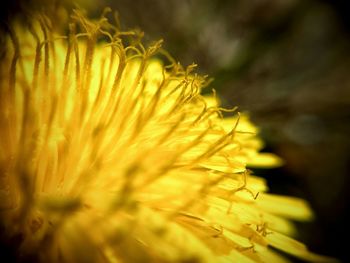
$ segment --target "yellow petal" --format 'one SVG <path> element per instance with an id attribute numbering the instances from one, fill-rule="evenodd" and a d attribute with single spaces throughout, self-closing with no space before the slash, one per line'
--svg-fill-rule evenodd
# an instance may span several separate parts
<path id="1" fill-rule="evenodd" d="M 271 153 L 260 153 L 258 154 L 248 161 L 247 166 L 251 167 L 262 168 L 272 168 L 279 167 L 284 165 L 284 161 L 279 157 Z"/>
<path id="2" fill-rule="evenodd" d="M 313 214 L 309 206 L 306 201 L 302 199 L 271 194 L 267 194 L 261 193 L 256 200 L 257 205 L 262 209 L 273 214 L 281 216 L 292 219 L 301 220 L 309 220 L 313 218 Z"/>

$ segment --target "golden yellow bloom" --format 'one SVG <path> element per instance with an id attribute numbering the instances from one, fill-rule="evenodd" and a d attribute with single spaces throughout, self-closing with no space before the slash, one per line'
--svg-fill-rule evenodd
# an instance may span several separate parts
<path id="1" fill-rule="evenodd" d="M 41 14 L 25 26 L 18 24 L 12 26 L 5 37 L 6 50 L 1 61 L 0 120 L 0 198 L 1 218 L 5 239 L 12 240 L 17 237 L 16 247 L 20 258 L 30 257 L 39 262 L 281 262 L 288 261 L 276 251 L 280 250 L 297 257 L 319 262 L 328 259 L 310 253 L 304 245 L 290 238 L 296 232 L 289 219 L 306 220 L 313 216 L 304 200 L 267 194 L 267 187 L 263 179 L 252 176 L 246 168 L 247 164 L 269 167 L 281 162 L 276 156 L 257 153 L 263 144 L 256 136 L 257 130 L 244 115 L 223 118 L 215 96 L 207 97 L 200 95 L 201 90 L 207 83 L 206 79 L 193 73 L 194 65 L 184 68 L 170 59 L 170 64 L 165 67 L 158 58 L 162 54 L 169 58 L 160 48 L 161 41 L 145 49 L 140 43 L 139 35 L 134 32 L 122 32 L 102 18 L 96 22 L 89 21 L 78 11 L 73 12 L 68 35 L 60 36 L 51 31 L 53 21 Z"/>

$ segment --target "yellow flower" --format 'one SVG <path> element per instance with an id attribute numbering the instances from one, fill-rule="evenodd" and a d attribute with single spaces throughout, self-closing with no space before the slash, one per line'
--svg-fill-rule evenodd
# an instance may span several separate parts
<path id="1" fill-rule="evenodd" d="M 224 118 L 215 95 L 206 97 L 199 94 L 207 82 L 206 78 L 193 74 L 194 65 L 184 68 L 174 61 L 160 48 L 161 41 L 145 49 L 140 40 L 140 33 L 120 31 L 103 17 L 96 22 L 86 19 L 80 11 L 73 11 L 67 35 L 61 36 L 52 32 L 53 22 L 43 14 L 37 14 L 33 20 L 25 26 L 18 23 L 11 26 L 5 38 L 6 50 L 1 61 L 0 120 L 0 195 L 1 223 L 5 231 L 4 240 L 18 239 L 14 246 L 20 259 L 33 258 L 38 262 L 286 262 L 278 250 L 301 258 L 317 262 L 328 259 L 309 252 L 304 245 L 290 238 L 296 231 L 289 219 L 308 220 L 312 215 L 306 203 L 299 199 L 268 194 L 265 181 L 250 174 L 247 164 L 269 167 L 282 162 L 275 156 L 258 153 L 263 143 L 256 137 L 257 129 L 245 115 L 234 114 L 229 118 Z M 170 59 L 169 65 L 163 66 L 160 55 Z"/>

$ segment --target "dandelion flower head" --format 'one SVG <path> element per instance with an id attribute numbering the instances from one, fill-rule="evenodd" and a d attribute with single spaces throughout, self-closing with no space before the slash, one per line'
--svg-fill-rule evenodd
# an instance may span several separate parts
<path id="1" fill-rule="evenodd" d="M 259 153 L 263 143 L 256 135 L 258 131 L 246 115 L 220 108 L 216 95 L 204 96 L 200 92 L 208 83 L 207 78 L 194 73 L 194 65 L 183 67 L 169 56 L 161 47 L 161 40 L 146 48 L 141 42 L 141 34 L 133 31 L 123 31 L 108 22 L 104 15 L 97 21 L 88 20 L 80 10 L 74 10 L 70 17 L 65 34 L 54 33 L 54 22 L 44 13 L 38 13 L 25 25 L 15 22 L 9 26 L 3 42 L 5 47 L 0 65 L 0 199 L 1 223 L 6 240 L 17 240 L 14 245 L 20 259 L 33 258 L 38 262 L 281 262 L 289 261 L 278 251 L 311 261 L 321 261 L 325 259 L 308 251 L 304 245 L 289 237 L 295 234 L 295 229 L 290 220 L 309 220 L 312 215 L 306 203 L 300 199 L 269 194 L 265 181 L 249 172 L 246 165 L 272 167 L 281 161 L 272 155 Z M 222 117 L 225 111 L 232 112 L 230 117 Z"/>

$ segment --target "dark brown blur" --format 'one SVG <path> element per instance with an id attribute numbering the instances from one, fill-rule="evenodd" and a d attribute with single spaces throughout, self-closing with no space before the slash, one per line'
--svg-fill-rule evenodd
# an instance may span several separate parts
<path id="1" fill-rule="evenodd" d="M 273 151 L 286 160 L 285 167 L 271 171 L 258 170 L 257 174 L 266 177 L 273 192 L 306 198 L 311 204 L 317 216 L 315 223 L 300 224 L 302 234 L 299 238 L 315 252 L 337 257 L 346 262 L 350 260 L 344 239 L 348 227 L 346 223 L 349 219 L 345 214 L 348 207 L 350 166 L 350 59 L 350 10 L 344 1 L 332 1 L 292 0 L 262 0 L 258 1 L 236 0 L 115 0 L 91 1 L 85 6 L 92 15 L 98 16 L 106 5 L 119 12 L 123 28 L 141 28 L 146 34 L 146 40 L 164 39 L 166 49 L 183 64 L 198 63 L 200 73 L 208 74 L 215 79 L 207 91 L 214 87 L 218 92 L 225 107 L 237 105 L 241 111 L 249 111 L 253 119 L 262 130 L 262 136 L 267 142 L 265 150 Z M 12 4 L 8 6 L 13 14 L 21 5 Z M 8 17 L 8 13 L 4 13 L 3 17 Z M 80 1 L 80 5 L 84 5 L 84 1 Z"/>

